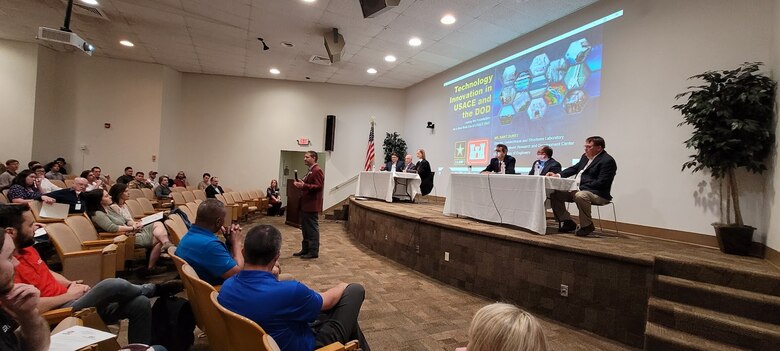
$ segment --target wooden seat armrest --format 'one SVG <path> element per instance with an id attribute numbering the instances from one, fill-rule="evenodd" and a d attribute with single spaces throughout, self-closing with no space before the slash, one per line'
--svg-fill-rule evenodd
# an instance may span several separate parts
<path id="1" fill-rule="evenodd" d="M 113 232 L 115 233 L 107 232 L 98 232 L 98 237 L 102 239 L 112 239 L 116 237 L 123 236 L 127 237 L 128 238 L 135 235 L 135 233 L 131 232 Z"/>
<path id="2" fill-rule="evenodd" d="M 108 254 L 116 252 L 117 247 L 114 243 L 106 246 L 102 249 L 96 249 L 77 251 L 65 253 L 63 255 L 64 258 L 81 256 L 99 254 Z"/>
<path id="3" fill-rule="evenodd" d="M 72 316 L 73 312 L 73 308 L 69 307 L 61 308 L 48 311 L 41 313 L 41 315 L 44 319 L 49 325 L 55 325 L 59 323 L 66 318 Z"/>
<path id="4" fill-rule="evenodd" d="M 344 345 L 339 342 L 334 342 L 334 343 L 327 345 L 315 350 L 316 351 L 341 351 L 345 350 L 345 349 Z"/>
<path id="5" fill-rule="evenodd" d="M 82 247 L 91 247 L 98 246 L 102 247 L 119 242 L 127 241 L 125 236 L 123 241 L 121 237 L 116 237 L 117 240 L 112 239 L 94 240 L 83 241 L 82 243 Z"/>

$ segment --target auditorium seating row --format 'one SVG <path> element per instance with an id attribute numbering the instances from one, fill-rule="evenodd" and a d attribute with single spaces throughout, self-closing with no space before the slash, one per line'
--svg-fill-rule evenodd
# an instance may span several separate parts
<path id="1" fill-rule="evenodd" d="M 176 247 L 171 247 L 168 251 L 169 256 L 173 259 L 177 270 L 182 279 L 183 285 L 193 310 L 198 328 L 207 334 L 210 350 L 257 351 L 280 351 L 279 347 L 271 336 L 264 331 L 258 324 L 249 319 L 224 308 L 217 300 L 218 289 L 201 279 L 199 277 L 193 268 L 175 254 Z M 335 351 L 358 350 L 358 341 L 354 340 L 345 345 L 338 342 L 317 349 L 317 351 Z"/>

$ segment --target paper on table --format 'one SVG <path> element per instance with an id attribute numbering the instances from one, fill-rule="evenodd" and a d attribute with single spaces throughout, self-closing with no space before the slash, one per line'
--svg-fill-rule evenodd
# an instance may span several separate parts
<path id="1" fill-rule="evenodd" d="M 162 220 L 163 218 L 163 212 L 157 212 L 157 213 L 144 217 L 141 220 L 141 224 L 144 226 L 150 223 L 151 223 Z"/>
<path id="2" fill-rule="evenodd" d="M 69 210 L 69 205 L 65 204 L 57 203 L 50 204 L 42 203 L 40 214 L 41 217 L 46 218 L 64 219 L 67 218 Z"/>
<path id="3" fill-rule="evenodd" d="M 46 229 L 42 227 L 43 228 L 38 228 L 34 233 L 34 237 L 37 237 L 42 236 L 47 234 Z"/>
<path id="4" fill-rule="evenodd" d="M 50 351 L 73 351 L 117 336 L 98 330 L 82 326 L 73 326 L 51 336 Z"/>

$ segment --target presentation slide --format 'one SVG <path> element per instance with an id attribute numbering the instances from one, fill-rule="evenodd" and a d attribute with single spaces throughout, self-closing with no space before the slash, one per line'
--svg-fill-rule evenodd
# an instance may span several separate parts
<path id="1" fill-rule="evenodd" d="M 622 15 L 622 11 L 576 29 L 444 84 L 449 91 L 449 116 L 452 128 L 451 138 L 454 172 L 472 165 L 475 172 L 487 165 L 493 156 L 496 144 L 507 144 L 509 154 L 517 159 L 516 170 L 527 173 L 536 157 L 536 150 L 544 144 L 554 148 L 554 157 L 565 167 L 572 164 L 572 159 L 579 159 L 583 151 L 584 139 L 599 132 L 599 100 L 601 92 L 603 42 L 601 24 Z"/>

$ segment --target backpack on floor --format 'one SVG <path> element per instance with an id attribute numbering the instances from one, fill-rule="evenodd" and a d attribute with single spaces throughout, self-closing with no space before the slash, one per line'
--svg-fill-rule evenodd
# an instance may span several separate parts
<path id="1" fill-rule="evenodd" d="M 194 338 L 195 320 L 190 303 L 188 300 L 174 296 L 161 296 L 155 302 L 152 308 L 152 344 L 162 345 L 169 351 L 187 351 L 194 342 Z"/>

